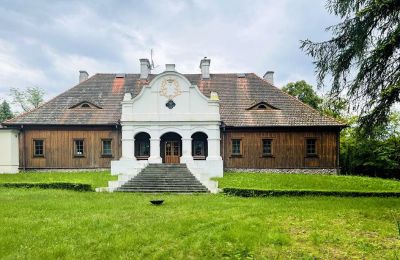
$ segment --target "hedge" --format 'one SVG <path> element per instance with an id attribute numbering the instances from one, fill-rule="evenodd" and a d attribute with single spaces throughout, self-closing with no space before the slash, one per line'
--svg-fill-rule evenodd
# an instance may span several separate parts
<path id="1" fill-rule="evenodd" d="M 88 184 L 72 183 L 65 183 L 57 182 L 55 183 L 0 183 L 0 187 L 15 188 L 31 188 L 52 189 L 61 189 L 65 190 L 84 191 L 93 191 L 93 190 L 92 186 Z"/>
<path id="2" fill-rule="evenodd" d="M 329 191 L 307 190 L 259 190 L 249 189 L 227 188 L 223 188 L 223 192 L 226 194 L 231 195 L 245 197 L 257 197 L 280 196 L 328 196 L 351 197 L 400 197 L 400 192 L 373 192 L 351 191 Z"/>

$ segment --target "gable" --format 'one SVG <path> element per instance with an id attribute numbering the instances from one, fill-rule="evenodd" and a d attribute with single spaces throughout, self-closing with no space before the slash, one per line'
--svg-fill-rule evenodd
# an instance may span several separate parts
<path id="1" fill-rule="evenodd" d="M 210 99 L 202 94 L 196 86 L 191 84 L 191 82 L 183 75 L 174 71 L 166 71 L 153 78 L 148 85 L 143 86 L 142 90 L 137 96 L 133 97 L 129 94 L 125 96 L 122 105 L 122 110 L 121 121 L 134 121 L 138 122 L 159 121 L 189 121 L 193 122 L 198 121 L 220 121 L 219 106 L 219 101 Z"/>

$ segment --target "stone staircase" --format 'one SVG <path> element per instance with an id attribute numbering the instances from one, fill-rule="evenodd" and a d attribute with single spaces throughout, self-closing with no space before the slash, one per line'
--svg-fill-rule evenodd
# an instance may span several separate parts
<path id="1" fill-rule="evenodd" d="M 195 176 L 194 177 L 185 164 L 150 164 L 137 175 L 121 186 L 115 191 L 124 192 L 136 192 L 159 193 L 204 193 L 210 191 L 198 181 Z"/>

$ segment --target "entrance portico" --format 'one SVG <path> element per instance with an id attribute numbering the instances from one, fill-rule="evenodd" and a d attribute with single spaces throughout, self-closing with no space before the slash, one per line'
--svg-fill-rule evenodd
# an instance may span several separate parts
<path id="1" fill-rule="evenodd" d="M 154 78 L 149 84 L 144 86 L 141 91 L 136 97 L 132 97 L 131 93 L 126 93 L 123 100 L 121 120 L 122 132 L 122 156 L 119 161 L 113 161 L 111 166 L 112 174 L 117 175 L 135 175 L 149 164 L 160 163 L 186 164 L 190 171 L 205 185 L 213 177 L 221 177 L 223 173 L 223 165 L 220 150 L 220 123 L 219 102 L 217 93 L 211 93 L 210 98 L 203 95 L 196 85 L 192 85 L 186 77 L 175 71 L 174 65 L 166 65 L 167 70 Z"/>

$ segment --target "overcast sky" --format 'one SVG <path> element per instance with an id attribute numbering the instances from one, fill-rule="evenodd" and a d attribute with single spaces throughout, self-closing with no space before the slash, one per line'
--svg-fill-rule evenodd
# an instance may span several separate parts
<path id="1" fill-rule="evenodd" d="M 24 88 L 28 86 L 40 86 L 47 92 L 46 98 L 52 97 L 72 87 L 78 82 L 78 70 L 86 70 L 91 75 L 98 73 L 139 73 L 139 58 L 150 58 L 150 49 L 154 49 L 154 62 L 160 66 L 154 71 L 159 74 L 164 68 L 166 63 L 175 63 L 177 71 L 184 73 L 199 73 L 199 61 L 204 56 L 211 58 L 210 73 L 225 72 L 254 72 L 261 76 L 268 70 L 274 70 L 276 85 L 281 86 L 289 82 L 303 79 L 315 85 L 314 69 L 311 58 L 305 55 L 299 48 L 301 39 L 321 40 L 328 39 L 330 35 L 323 29 L 337 22 L 337 18 L 328 14 L 323 0 L 293 0 L 209 1 L 203 0 L 181 1 L 82 1 L 40 1 L 0 0 L 0 99 L 8 99 L 10 87 Z"/>

